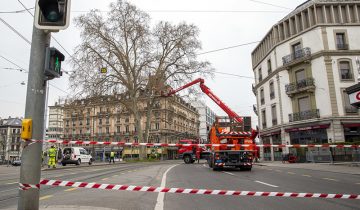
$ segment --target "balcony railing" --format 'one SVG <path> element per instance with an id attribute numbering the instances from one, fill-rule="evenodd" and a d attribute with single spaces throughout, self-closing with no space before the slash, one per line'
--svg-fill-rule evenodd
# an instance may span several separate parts
<path id="1" fill-rule="evenodd" d="M 346 113 L 355 114 L 359 112 L 359 109 L 355 107 L 351 106 L 347 106 L 346 105 L 345 110 Z"/>
<path id="2" fill-rule="evenodd" d="M 256 94 L 255 85 L 253 83 L 252 85 L 252 91 L 255 96 Z"/>
<path id="3" fill-rule="evenodd" d="M 283 65 L 288 65 L 294 62 L 299 61 L 303 59 L 311 56 L 311 49 L 307 47 L 308 48 L 305 48 L 298 50 L 291 54 L 283 57 L 282 59 L 283 61 Z"/>
<path id="4" fill-rule="evenodd" d="M 313 92 L 315 89 L 315 82 L 314 78 L 307 78 L 303 80 L 302 80 L 292 83 L 285 85 L 286 92 L 289 96 L 290 95 L 301 92 L 306 91 L 308 91 Z"/>
<path id="5" fill-rule="evenodd" d="M 305 120 L 317 118 L 320 118 L 319 109 L 315 109 L 313 110 L 304 111 L 300 112 L 291 114 L 289 114 L 289 122 L 292 122 Z"/>
<path id="6" fill-rule="evenodd" d="M 338 44 L 336 45 L 338 50 L 348 50 L 349 49 L 349 45 L 347 44 Z"/>
<path id="7" fill-rule="evenodd" d="M 256 105 L 253 105 L 253 110 L 256 115 L 258 115 L 258 113 Z"/>

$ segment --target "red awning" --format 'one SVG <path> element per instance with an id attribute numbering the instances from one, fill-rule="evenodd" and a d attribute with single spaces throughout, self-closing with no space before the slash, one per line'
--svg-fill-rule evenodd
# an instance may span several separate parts
<path id="1" fill-rule="evenodd" d="M 321 125 L 316 125 L 304 127 L 297 128 L 293 128 L 285 129 L 285 132 L 292 132 L 305 131 L 310 130 L 321 129 L 325 129 L 330 127 L 330 124 L 325 124 Z"/>
<path id="2" fill-rule="evenodd" d="M 268 133 L 261 133 L 260 136 L 263 137 L 268 137 L 269 136 L 281 134 L 281 133 L 280 129 L 279 131 L 276 131 Z"/>
<path id="3" fill-rule="evenodd" d="M 345 128 L 356 127 L 360 127 L 360 123 L 343 123 L 343 127 Z"/>

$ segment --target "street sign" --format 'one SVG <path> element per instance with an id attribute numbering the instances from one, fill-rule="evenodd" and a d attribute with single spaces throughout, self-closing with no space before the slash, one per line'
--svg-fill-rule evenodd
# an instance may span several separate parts
<path id="1" fill-rule="evenodd" d="M 102 74 L 106 74 L 107 72 L 107 68 L 104 67 L 100 69 L 100 71 Z"/>
<path id="2" fill-rule="evenodd" d="M 356 91 L 356 92 L 349 94 L 350 104 L 355 104 L 360 103 L 360 91 Z"/>

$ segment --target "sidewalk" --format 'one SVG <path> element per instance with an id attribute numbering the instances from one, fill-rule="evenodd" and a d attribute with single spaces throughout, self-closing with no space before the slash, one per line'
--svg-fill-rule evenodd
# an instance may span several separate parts
<path id="1" fill-rule="evenodd" d="M 255 165 L 262 167 L 279 167 L 297 169 L 305 169 L 310 170 L 323 171 L 337 173 L 351 174 L 356 175 L 360 175 L 360 166 L 359 168 L 360 163 L 357 163 L 357 167 L 355 164 L 353 168 L 353 163 L 347 162 L 349 163 L 337 163 L 333 164 L 327 163 L 283 163 L 281 161 L 277 161 L 271 162 L 273 161 L 265 162 L 267 161 L 263 162 L 255 163 Z"/>

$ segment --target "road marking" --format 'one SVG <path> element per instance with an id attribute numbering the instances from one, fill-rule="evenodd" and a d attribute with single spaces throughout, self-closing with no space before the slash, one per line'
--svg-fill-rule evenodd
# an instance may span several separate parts
<path id="1" fill-rule="evenodd" d="M 126 173 L 121 173 L 123 175 Z"/>
<path id="2" fill-rule="evenodd" d="M 235 174 L 228 172 L 222 172 L 228 174 L 232 176 L 235 176 Z"/>
<path id="3" fill-rule="evenodd" d="M 286 172 L 289 174 L 295 175 L 297 173 L 290 172 Z"/>
<path id="4" fill-rule="evenodd" d="M 301 176 L 308 177 L 312 177 L 309 175 L 304 174 Z"/>
<path id="5" fill-rule="evenodd" d="M 278 172 L 283 172 L 280 170 L 275 170 Z"/>
<path id="6" fill-rule="evenodd" d="M 72 188 L 64 190 L 66 192 L 77 190 L 79 188 Z"/>
<path id="7" fill-rule="evenodd" d="M 339 180 L 328 178 L 322 178 L 325 180 L 333 181 L 337 181 Z"/>
<path id="8" fill-rule="evenodd" d="M 6 185 L 9 185 L 19 183 L 17 182 L 9 182 L 11 183 L 6 183 Z"/>
<path id="9" fill-rule="evenodd" d="M 118 175 L 113 175 L 113 177 L 116 177 L 120 175 Z"/>
<path id="10" fill-rule="evenodd" d="M 43 200 L 53 197 L 53 195 L 49 195 L 41 197 L 40 196 L 39 200 Z"/>
<path id="11" fill-rule="evenodd" d="M 269 186 L 277 188 L 278 186 L 270 184 L 263 182 L 259 181 L 255 181 L 255 182 Z"/>
<path id="12" fill-rule="evenodd" d="M 101 180 L 105 180 L 103 181 L 110 179 L 108 178 L 104 178 Z"/>
<path id="13" fill-rule="evenodd" d="M 165 193 L 162 192 L 158 193 L 158 195 L 157 200 L 154 210 L 163 210 L 164 208 L 164 199 Z M 168 168 L 165 172 L 162 177 L 162 179 L 160 187 L 165 187 L 166 183 L 166 178 L 167 174 L 170 170 L 178 165 L 177 163 L 176 165 L 174 165 Z"/>
<path id="14" fill-rule="evenodd" d="M 355 183 L 358 185 L 360 185 L 360 183 Z"/>
<path id="15" fill-rule="evenodd" d="M 130 170 L 126 172 L 130 173 L 133 172 L 131 171 L 133 170 Z"/>

